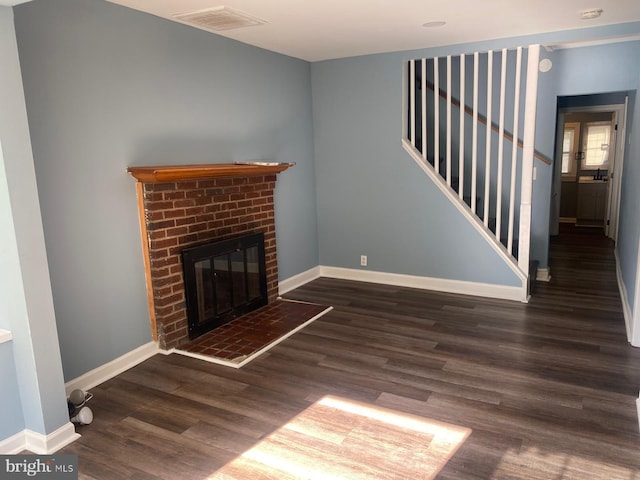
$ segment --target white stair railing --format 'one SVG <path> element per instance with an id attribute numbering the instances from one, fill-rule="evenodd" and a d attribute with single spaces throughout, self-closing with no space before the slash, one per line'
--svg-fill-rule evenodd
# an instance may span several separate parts
<path id="1" fill-rule="evenodd" d="M 435 179 L 448 186 L 452 193 L 451 197 L 464 204 L 474 220 L 503 251 L 512 263 L 516 262 L 521 272 L 528 272 L 531 223 L 531 209 L 538 65 L 540 46 L 532 45 L 527 48 L 519 47 L 513 50 L 481 52 L 465 55 L 416 59 L 408 62 L 404 112 L 408 112 L 408 121 L 403 128 L 403 144 L 416 160 L 431 167 Z M 521 114 L 524 118 L 523 143 L 519 143 Z M 440 124 L 441 109 L 446 111 L 446 124 L 442 128 Z M 494 101 L 499 112 L 495 124 L 493 119 Z M 524 52 L 527 56 L 525 73 L 522 59 Z M 521 84 L 522 74 L 526 75 L 526 86 Z M 433 105 L 432 111 L 427 111 L 427 107 Z M 440 85 L 445 85 L 446 90 L 441 90 Z M 457 153 L 457 162 L 452 161 Z"/>

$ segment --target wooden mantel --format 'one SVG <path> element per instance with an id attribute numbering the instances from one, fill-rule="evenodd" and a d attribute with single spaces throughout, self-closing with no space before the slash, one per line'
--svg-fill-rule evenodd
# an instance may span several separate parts
<path id="1" fill-rule="evenodd" d="M 164 182 L 223 177 L 234 177 L 251 176 L 275 174 L 280 173 L 296 163 L 274 163 L 246 162 L 248 163 L 181 165 L 151 166 L 128 167 L 126 171 L 139 181 L 143 183 Z"/>

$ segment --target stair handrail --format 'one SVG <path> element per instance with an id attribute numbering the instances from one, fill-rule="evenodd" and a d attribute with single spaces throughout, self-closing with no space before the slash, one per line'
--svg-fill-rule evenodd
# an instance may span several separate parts
<path id="1" fill-rule="evenodd" d="M 547 165 L 552 165 L 552 160 L 548 157 L 536 150 L 534 150 L 534 157 L 541 161 Z M 510 142 L 513 142 L 513 134 L 510 132 L 505 130 L 503 133 L 503 138 Z M 488 122 L 485 116 L 477 112 L 477 118 L 479 122 L 487 126 Z M 451 95 L 451 104 L 457 108 L 461 109 L 460 101 Z M 473 116 L 473 109 L 465 104 L 464 106 L 464 113 Z M 446 91 L 439 88 L 439 97 L 446 100 L 448 96 Z M 491 130 L 499 134 L 499 126 L 493 122 L 491 122 Z M 432 82 L 425 82 L 429 90 L 435 93 L 435 88 Z M 519 148 L 523 148 L 523 142 L 521 139 L 517 139 L 517 144 Z"/>

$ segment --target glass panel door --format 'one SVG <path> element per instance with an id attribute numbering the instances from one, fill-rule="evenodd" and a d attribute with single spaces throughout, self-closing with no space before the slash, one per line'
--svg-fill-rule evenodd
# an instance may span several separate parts
<path id="1" fill-rule="evenodd" d="M 215 316 L 215 300 L 212 283 L 212 271 L 210 259 L 206 259 L 196 262 L 194 265 L 197 296 L 197 312 L 198 310 L 197 323 L 202 324 Z"/>
<path id="2" fill-rule="evenodd" d="M 265 257 L 264 236 L 261 232 L 236 238 L 185 249 L 182 252 L 189 331 L 190 338 L 194 338 L 200 334 L 226 323 L 243 314 L 267 304 L 268 300 Z"/>
<path id="3" fill-rule="evenodd" d="M 251 301 L 261 297 L 261 285 L 260 262 L 259 250 L 257 245 L 249 247 L 246 251 L 247 265 L 247 274 L 248 300 Z"/>
<path id="4" fill-rule="evenodd" d="M 233 301 L 234 308 L 245 304 L 247 300 L 245 280 L 245 268 L 244 253 L 242 250 L 238 250 L 230 254 L 231 274 L 231 282 Z"/>
<path id="5" fill-rule="evenodd" d="M 216 306 L 217 308 L 216 315 L 219 315 L 231 310 L 232 306 L 231 285 L 230 263 L 228 255 L 225 254 L 214 257 L 213 261 L 214 265 L 214 277 L 216 300 L 217 298 Z"/>

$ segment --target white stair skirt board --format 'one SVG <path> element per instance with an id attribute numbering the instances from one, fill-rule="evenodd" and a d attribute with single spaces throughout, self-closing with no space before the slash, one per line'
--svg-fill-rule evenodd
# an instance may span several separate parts
<path id="1" fill-rule="evenodd" d="M 76 433 L 74 425 L 70 422 L 64 425 L 53 432 L 46 435 L 28 430 L 24 430 L 0 442 L 0 454 L 7 455 L 17 454 L 25 450 L 35 454 L 44 455 L 52 454 L 81 437 Z"/>
<path id="2" fill-rule="evenodd" d="M 173 348 L 173 349 L 162 352 L 167 354 L 174 353 L 198 359 L 212 363 L 234 368 L 238 369 L 247 364 L 297 332 L 332 310 L 333 310 L 333 307 L 328 307 L 320 313 L 274 341 L 251 355 L 241 359 L 240 361 L 230 361 L 209 356 L 185 351 Z"/>
<path id="3" fill-rule="evenodd" d="M 66 383 L 65 388 L 67 396 L 72 390 L 79 389 L 85 391 L 110 379 L 160 352 L 159 351 L 158 343 L 152 341 L 137 348 L 109 362 L 86 373 Z"/>
<path id="4" fill-rule="evenodd" d="M 449 187 L 444 179 L 439 174 L 435 173 L 434 169 L 423 161 L 419 151 L 403 138 L 402 145 L 405 150 L 416 163 L 427 175 L 448 199 L 467 220 L 480 234 L 485 241 L 496 251 L 509 267 L 520 279 L 522 283 L 521 290 L 521 298 L 518 299 L 526 302 L 527 294 L 528 271 L 522 271 L 514 257 L 507 250 L 495 237 L 493 234 L 471 210 L 464 201 L 461 201 L 456 193 Z"/>
<path id="5" fill-rule="evenodd" d="M 316 266 L 306 271 L 300 273 L 280 282 L 279 283 L 279 295 L 283 295 L 294 289 L 299 287 L 307 283 L 320 277 L 320 267 Z"/>
<path id="6" fill-rule="evenodd" d="M 443 292 L 509 300 L 524 302 L 528 302 L 528 295 L 521 287 L 490 284 L 474 282 L 399 274 L 333 267 L 320 266 L 321 277 L 326 277 L 382 284 L 398 286 Z"/>
<path id="7" fill-rule="evenodd" d="M 538 268 L 537 270 L 536 279 L 537 281 L 541 281 L 548 282 L 551 280 L 550 268 Z"/>

